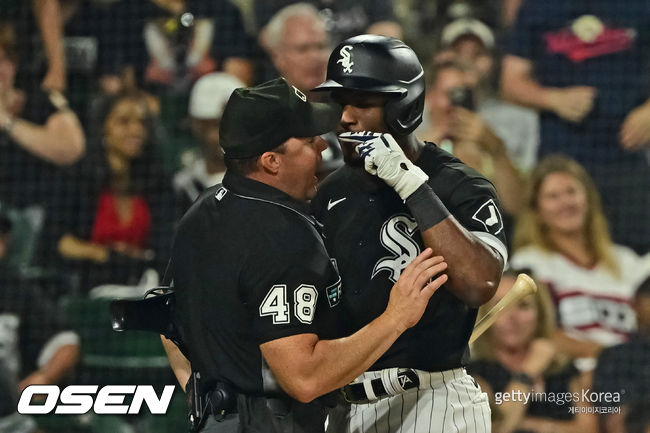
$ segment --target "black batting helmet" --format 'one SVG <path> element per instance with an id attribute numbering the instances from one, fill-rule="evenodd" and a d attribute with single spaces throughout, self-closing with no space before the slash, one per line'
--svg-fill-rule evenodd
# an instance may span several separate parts
<path id="1" fill-rule="evenodd" d="M 422 122 L 425 93 L 425 80 L 422 66 L 412 49 L 399 39 L 373 35 L 360 35 L 345 40 L 335 48 L 329 58 L 326 81 L 313 90 L 332 90 L 345 89 L 385 94 L 391 96 L 384 107 L 384 120 L 391 133 L 398 135 L 408 135 Z"/>

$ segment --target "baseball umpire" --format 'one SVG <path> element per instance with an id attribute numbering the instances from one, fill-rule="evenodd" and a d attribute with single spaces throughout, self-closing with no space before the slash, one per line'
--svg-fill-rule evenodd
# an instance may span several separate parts
<path id="1" fill-rule="evenodd" d="M 325 430 L 319 415 L 325 412 L 315 403 L 303 404 L 345 385 L 371 366 L 400 335 L 419 320 L 431 296 L 448 278 L 444 274 L 432 279 L 446 268 L 446 263 L 427 249 L 406 269 L 390 294 L 390 300 L 371 322 L 354 334 L 342 332 L 341 324 L 345 322 L 340 278 L 326 251 L 315 220 L 310 216 L 307 201 L 316 194 L 316 170 L 327 143 L 318 135 L 334 129 L 340 118 L 340 107 L 332 103 L 309 103 L 302 92 L 280 78 L 255 87 L 235 89 L 226 106 L 219 131 L 227 168 L 223 183 L 207 190 L 182 218 L 174 241 L 172 267 L 178 312 L 184 333 L 184 341 L 194 374 L 188 392 L 197 394 L 199 414 L 206 421 L 199 429 L 218 432 L 316 432 Z"/>
<path id="2" fill-rule="evenodd" d="M 414 52 L 400 40 L 378 36 L 362 35 L 343 41 L 330 56 L 326 81 L 314 90 L 330 91 L 332 99 L 344 106 L 339 130 L 346 163 L 325 180 L 312 204 L 315 216 L 324 225 L 323 234 L 328 252 L 336 261 L 344 287 L 350 288 L 341 301 L 352 317 L 347 323 L 354 329 L 362 327 L 383 310 L 388 302 L 390 288 L 413 259 L 427 246 L 448 263 L 449 281 L 432 298 L 420 323 L 403 334 L 369 370 L 343 389 L 349 407 L 331 414 L 329 431 L 362 432 L 482 432 L 490 430 L 490 411 L 487 398 L 464 369 L 468 359 L 468 343 L 479 306 L 491 298 L 499 282 L 507 254 L 502 221 L 495 189 L 486 179 L 434 144 L 419 141 L 413 132 L 422 120 L 425 88 L 422 66 Z"/>

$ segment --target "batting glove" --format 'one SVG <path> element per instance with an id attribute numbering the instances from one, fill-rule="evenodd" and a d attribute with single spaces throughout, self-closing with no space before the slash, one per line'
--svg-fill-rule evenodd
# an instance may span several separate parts
<path id="1" fill-rule="evenodd" d="M 396 191 L 402 200 L 406 200 L 412 193 L 428 180 L 428 176 L 417 166 L 408 159 L 401 148 L 390 134 L 384 133 L 360 132 L 346 132 L 339 136 L 339 141 L 352 143 L 360 157 L 363 159 L 365 170 L 369 173 L 377 176 L 384 181 Z"/>

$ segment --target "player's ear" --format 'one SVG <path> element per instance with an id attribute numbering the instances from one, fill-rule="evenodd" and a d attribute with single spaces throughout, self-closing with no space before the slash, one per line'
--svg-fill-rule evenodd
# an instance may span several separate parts
<path id="1" fill-rule="evenodd" d="M 277 152 L 269 151 L 270 152 L 265 152 L 261 155 L 259 160 L 259 164 L 264 171 L 270 174 L 276 175 L 278 173 L 280 165 L 280 156 Z"/>

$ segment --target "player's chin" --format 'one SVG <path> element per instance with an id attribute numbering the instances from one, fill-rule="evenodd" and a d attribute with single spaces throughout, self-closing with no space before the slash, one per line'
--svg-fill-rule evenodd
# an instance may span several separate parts
<path id="1" fill-rule="evenodd" d="M 343 156 L 344 161 L 347 165 L 354 166 L 363 166 L 363 161 L 359 156 L 355 149 L 355 145 L 351 143 L 343 141 L 345 142 L 341 142 L 341 148 Z"/>

